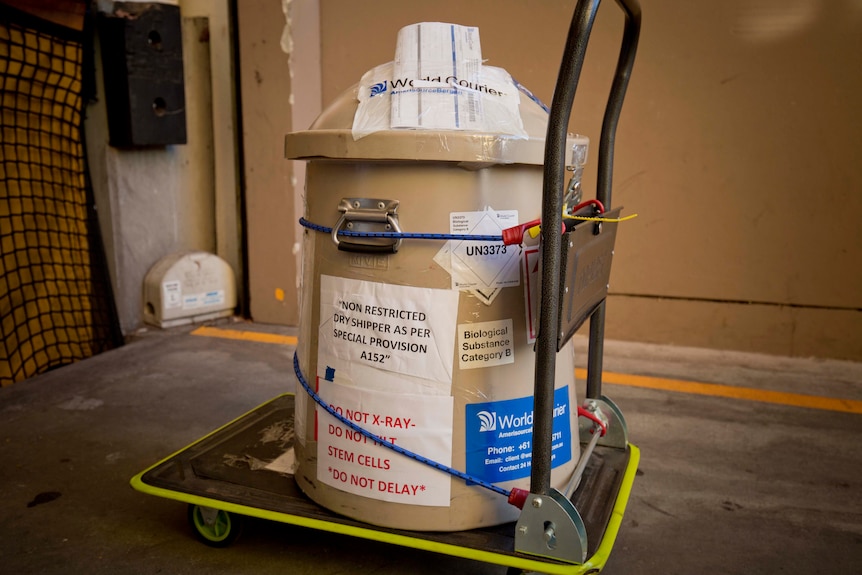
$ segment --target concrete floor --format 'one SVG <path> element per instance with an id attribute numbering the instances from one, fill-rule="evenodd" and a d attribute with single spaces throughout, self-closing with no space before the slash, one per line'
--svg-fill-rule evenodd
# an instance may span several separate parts
<path id="1" fill-rule="evenodd" d="M 320 574 L 353 573 L 442 574 L 504 574 L 502 567 L 257 520 L 250 521 L 241 539 L 227 549 L 210 549 L 192 537 L 183 504 L 138 493 L 129 487 L 129 479 L 146 467 L 277 394 L 294 389 L 290 347 L 194 336 L 184 329 L 143 333 L 125 347 L 0 390 L 0 438 L 3 464 L 0 468 L 0 564 L 6 573 L 176 574 L 193 573 Z M 643 450 L 640 471 L 617 544 L 604 574 L 689 574 L 862 573 L 862 414 L 841 412 L 608 384 L 605 391 L 624 408 L 632 440 Z M 605 370 L 862 401 L 862 364 L 786 358 L 607 342 Z M 226 328 L 275 331 L 262 326 L 226 324 Z"/>

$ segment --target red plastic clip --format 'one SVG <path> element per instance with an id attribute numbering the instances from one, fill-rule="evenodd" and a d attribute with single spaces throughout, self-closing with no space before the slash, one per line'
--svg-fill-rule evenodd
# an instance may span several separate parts
<path id="1" fill-rule="evenodd" d="M 510 492 L 508 499 L 508 501 L 511 505 L 515 506 L 520 509 L 522 509 L 530 493 L 528 490 L 517 488 L 513 488 Z"/>
<path id="2" fill-rule="evenodd" d="M 502 236 L 504 245 L 511 245 L 520 244 L 526 231 L 534 227 L 541 225 L 541 219 L 536 219 L 529 222 L 517 225 L 503 230 Z M 605 209 L 603 204 L 598 199 L 589 199 L 575 206 L 570 213 L 575 213 L 586 207 L 591 206 L 600 214 L 604 213 Z M 561 234 L 567 233 L 565 218 L 561 226 Z M 572 224 L 571 219 L 568 223 Z"/>
<path id="3" fill-rule="evenodd" d="M 520 244 L 526 231 L 534 227 L 541 225 L 541 219 L 536 219 L 529 222 L 525 223 L 503 230 L 502 236 L 504 245 L 509 245 Z M 565 223 L 564 221 L 561 225 L 561 233 L 566 233 Z"/>
<path id="4" fill-rule="evenodd" d="M 532 227 L 540 225 L 541 219 L 537 219 L 523 224 L 520 224 L 503 230 L 502 235 L 504 245 L 513 245 L 521 243 L 525 232 Z"/>
<path id="5" fill-rule="evenodd" d="M 582 416 L 592 421 L 600 427 L 601 431 L 600 436 L 605 436 L 607 432 L 607 424 L 600 419 L 594 412 L 589 411 L 583 407 L 579 406 L 577 407 L 578 416 Z"/>

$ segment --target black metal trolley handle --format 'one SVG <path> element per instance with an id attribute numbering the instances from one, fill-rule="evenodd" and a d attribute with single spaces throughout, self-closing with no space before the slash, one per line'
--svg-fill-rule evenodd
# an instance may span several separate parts
<path id="1" fill-rule="evenodd" d="M 549 118 L 545 145 L 542 214 L 542 292 L 540 312 L 540 332 L 537 338 L 534 393 L 533 453 L 531 471 L 531 492 L 544 495 L 550 493 L 554 385 L 557 347 L 557 330 L 551 328 L 559 324 L 561 241 L 562 208 L 567 150 L 566 146 L 568 125 L 592 27 L 601 0 L 579 0 L 574 11 L 556 84 Z M 615 0 L 625 14 L 625 24 L 621 49 L 604 116 L 600 139 L 596 198 L 609 210 L 611 206 L 614 138 L 622 106 L 635 58 L 641 23 L 641 10 L 637 0 Z M 587 397 L 601 396 L 601 370 L 603 347 L 605 305 L 603 301 L 590 318 Z"/>

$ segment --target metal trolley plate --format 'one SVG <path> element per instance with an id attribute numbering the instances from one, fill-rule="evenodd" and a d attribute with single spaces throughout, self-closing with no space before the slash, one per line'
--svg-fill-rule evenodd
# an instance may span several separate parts
<path id="1" fill-rule="evenodd" d="M 617 222 L 596 222 L 584 221 L 563 236 L 562 249 L 562 263 L 560 292 L 560 318 L 557 347 L 558 352 L 607 296 L 617 228 Z M 602 214 L 602 218 L 613 219 L 619 218 L 621 207 Z"/>

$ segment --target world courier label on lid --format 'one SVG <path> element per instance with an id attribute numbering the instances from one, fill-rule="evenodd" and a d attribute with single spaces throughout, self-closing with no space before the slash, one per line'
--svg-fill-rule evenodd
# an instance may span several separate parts
<path id="1" fill-rule="evenodd" d="M 419 130 L 457 130 L 508 135 L 513 138 L 528 138 L 519 110 L 520 100 L 518 87 L 506 70 L 483 65 L 478 28 L 438 22 L 423 22 L 403 27 L 398 33 L 394 61 L 374 68 L 362 76 L 357 92 L 358 106 L 353 120 L 352 133 L 354 141 L 380 130 L 400 129 Z"/>
<path id="2" fill-rule="evenodd" d="M 530 476 L 531 471 L 533 420 L 533 396 L 512 399 L 466 405 L 466 427 L 465 432 L 467 473 L 488 482 L 496 483 L 520 479 Z M 570 461 L 572 457 L 568 385 L 555 390 L 553 417 L 551 467 L 555 468 Z"/>

